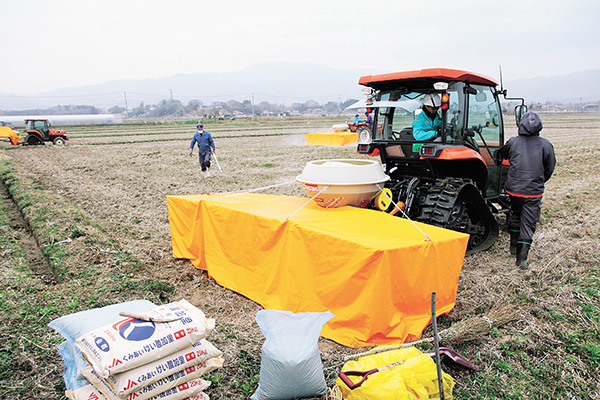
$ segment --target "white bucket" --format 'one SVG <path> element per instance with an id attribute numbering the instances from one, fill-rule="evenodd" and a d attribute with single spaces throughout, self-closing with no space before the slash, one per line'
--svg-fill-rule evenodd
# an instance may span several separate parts
<path id="1" fill-rule="evenodd" d="M 331 160 L 320 160 L 308 162 L 303 171 L 296 179 L 301 182 L 304 190 L 311 198 L 321 191 L 321 193 L 313 199 L 319 205 L 326 208 L 340 207 L 347 205 L 365 207 L 379 190 L 378 186 L 390 179 L 384 172 L 379 162 L 369 160 L 347 159 L 333 159 Z"/>

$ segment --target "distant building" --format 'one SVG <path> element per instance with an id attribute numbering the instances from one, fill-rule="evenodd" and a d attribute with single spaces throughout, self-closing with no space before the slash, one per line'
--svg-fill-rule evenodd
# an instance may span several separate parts
<path id="1" fill-rule="evenodd" d="M 596 104 L 586 104 L 581 107 L 581 111 L 584 112 L 600 112 L 600 103 Z"/>
<path id="2" fill-rule="evenodd" d="M 87 124 L 101 124 L 122 123 L 122 116 L 119 114 L 88 114 L 86 115 L 32 115 L 10 116 L 0 116 L 7 126 L 25 126 L 24 119 L 48 119 L 51 125 L 64 125 Z"/>

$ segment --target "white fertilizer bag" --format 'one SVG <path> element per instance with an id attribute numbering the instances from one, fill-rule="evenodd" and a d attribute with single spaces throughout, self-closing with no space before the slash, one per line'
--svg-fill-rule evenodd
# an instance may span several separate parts
<path id="1" fill-rule="evenodd" d="M 64 393 L 66 397 L 71 400 L 106 400 L 106 397 L 102 394 L 101 394 L 99 390 L 91 384 L 86 385 L 74 390 L 68 390 Z"/>
<path id="2" fill-rule="evenodd" d="M 74 391 L 79 388 L 90 384 L 83 376 L 80 371 L 89 364 L 82 358 L 80 350 L 75 347 L 75 341 L 84 334 L 120 319 L 119 312 L 125 311 L 133 313 L 141 313 L 157 307 L 154 303 L 146 300 L 135 300 L 111 305 L 100 308 L 96 308 L 62 316 L 50 322 L 48 326 L 60 333 L 66 339 L 59 347 L 59 354 L 62 356 L 65 367 L 63 373 L 66 389 Z"/>
<path id="3" fill-rule="evenodd" d="M 137 400 L 141 399 L 160 400 L 177 400 L 186 399 L 195 395 L 199 395 L 204 390 L 210 386 L 210 382 L 199 378 L 183 382 L 178 385 L 160 392 L 152 391 L 151 396 L 142 397 L 137 393 L 133 393 L 123 397 L 117 396 L 106 383 L 90 366 L 81 371 L 85 376 L 89 376 L 91 381 L 107 400 Z"/>
<path id="4" fill-rule="evenodd" d="M 222 366 L 223 362 L 221 356 L 222 352 L 205 339 L 203 339 L 192 346 L 184 349 L 160 359 L 130 370 L 110 376 L 106 379 L 107 383 L 118 396 L 123 396 L 138 391 L 143 387 L 151 385 L 160 380 L 182 370 L 194 370 L 199 369 L 203 372 L 198 377 Z"/>
<path id="5" fill-rule="evenodd" d="M 166 391 L 180 386 L 186 383 L 200 378 L 205 374 L 221 367 L 223 363 L 222 357 L 220 357 L 208 360 L 200 364 L 186 368 L 159 380 L 149 385 L 142 387 L 132 386 L 131 388 L 135 390 L 123 395 L 116 393 L 110 386 L 106 380 L 93 373 L 91 367 L 84 368 L 82 372 L 87 379 L 96 387 L 101 388 L 105 387 L 111 390 L 110 393 L 106 393 L 106 397 L 111 400 L 113 399 L 124 400 L 143 400 L 150 399 Z"/>
<path id="6" fill-rule="evenodd" d="M 134 318 L 126 318 L 89 332 L 77 339 L 76 345 L 81 351 L 83 356 L 99 375 L 105 378 L 116 373 L 126 371 L 159 359 L 190 346 L 209 335 L 213 329 L 215 323 L 214 319 L 207 319 L 204 313 L 185 300 L 160 306 Z"/>
<path id="7" fill-rule="evenodd" d="M 331 312 L 313 313 L 308 312 L 296 314 L 288 311 L 268 310 L 259 310 L 256 317 L 257 322 L 265 338 L 265 342 L 262 349 L 262 354 L 259 385 L 255 393 L 251 396 L 251 400 L 282 400 L 307 397 L 319 397 L 324 395 L 327 389 L 321 360 L 317 344 L 323 325 L 335 316 Z"/>

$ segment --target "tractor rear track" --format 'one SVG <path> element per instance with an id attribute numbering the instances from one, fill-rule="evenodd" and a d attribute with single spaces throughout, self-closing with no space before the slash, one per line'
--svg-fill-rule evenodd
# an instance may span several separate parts
<path id="1" fill-rule="evenodd" d="M 43 250 L 31 229 L 31 228 L 10 192 L 4 181 L 0 179 L 0 192 L 2 196 L 2 201 L 4 206 L 8 211 L 11 222 L 11 226 L 19 235 L 21 248 L 25 251 L 27 262 L 32 273 L 44 283 L 48 285 L 53 285 L 59 283 L 59 279 L 58 275 L 51 267 L 48 257 L 44 254 Z"/>

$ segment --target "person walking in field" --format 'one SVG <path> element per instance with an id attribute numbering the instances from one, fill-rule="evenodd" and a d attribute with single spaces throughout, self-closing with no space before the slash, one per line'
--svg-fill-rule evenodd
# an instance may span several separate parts
<path id="1" fill-rule="evenodd" d="M 528 269 L 527 260 L 537 223 L 540 219 L 545 182 L 549 180 L 554 171 L 556 160 L 553 145 L 546 139 L 539 136 L 543 126 L 539 116 L 533 112 L 528 112 L 520 118 L 518 129 L 518 136 L 510 138 L 503 147 L 498 150 L 497 161 L 508 159 L 510 164 L 505 189 L 510 198 L 510 210 L 509 227 L 511 238 L 510 250 L 511 254 L 516 255 L 516 265 L 523 269 Z"/>
<path id="2" fill-rule="evenodd" d="M 197 131 L 194 135 L 192 140 L 190 144 L 190 148 L 189 155 L 192 156 L 194 146 L 197 144 L 199 153 L 199 161 L 201 168 L 203 172 L 207 172 L 211 165 L 211 154 L 217 151 L 212 137 L 210 133 L 204 130 L 202 124 L 197 124 Z"/>

